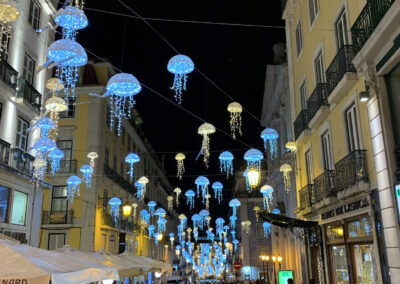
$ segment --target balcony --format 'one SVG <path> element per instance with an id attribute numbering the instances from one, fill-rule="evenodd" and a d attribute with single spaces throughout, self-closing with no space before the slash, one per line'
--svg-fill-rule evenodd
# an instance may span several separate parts
<path id="1" fill-rule="evenodd" d="M 33 170 L 33 165 L 34 157 L 20 149 L 16 148 L 12 149 L 11 148 L 12 157 L 10 163 L 11 161 L 11 166 L 21 171 L 25 172 L 29 174 L 32 174 Z"/>
<path id="2" fill-rule="evenodd" d="M 73 211 L 71 210 L 64 210 L 62 211 L 43 211 L 42 214 L 42 225 L 57 224 L 72 224 L 73 222 Z"/>
<path id="3" fill-rule="evenodd" d="M 27 81 L 24 79 L 18 79 L 17 98 L 17 102 L 26 102 L 26 103 L 31 105 L 36 111 L 40 112 L 41 103 L 41 99 L 42 95 Z"/>
<path id="4" fill-rule="evenodd" d="M 5 60 L 1 59 L 0 60 L 0 80 L 4 83 L 9 87 L 14 90 L 16 90 L 17 86 L 17 84 L 18 72 L 11 67 Z"/>
<path id="5" fill-rule="evenodd" d="M 9 161 L 10 151 L 10 146 L 11 144 L 5 141 L 0 139 L 0 163 L 8 165 Z"/>
<path id="6" fill-rule="evenodd" d="M 340 191 L 355 185 L 362 182 L 367 183 L 368 181 L 368 176 L 366 160 L 366 150 L 355 150 L 349 154 L 341 160 L 335 164 L 336 179 L 336 186 L 338 191 Z"/>
<path id="7" fill-rule="evenodd" d="M 328 98 L 328 92 L 327 83 L 318 83 L 316 87 L 311 95 L 307 101 L 308 112 L 309 116 L 309 124 L 310 128 L 313 128 L 321 122 L 326 118 L 329 112 L 328 107 L 329 107 Z"/>
<path id="8" fill-rule="evenodd" d="M 132 221 L 119 218 L 116 219 L 112 218 L 110 214 L 105 214 L 104 216 L 103 214 L 102 224 L 104 225 L 129 232 L 134 232 L 138 231 L 139 227 L 139 225 L 133 223 Z"/>
<path id="9" fill-rule="evenodd" d="M 336 196 L 335 181 L 335 171 L 331 170 L 327 170 L 316 178 L 314 180 L 314 199 L 315 203 L 317 203 L 329 197 Z"/>
<path id="10" fill-rule="evenodd" d="M 103 175 L 105 176 L 120 186 L 120 187 L 133 194 L 134 190 L 133 185 L 127 180 L 122 177 L 124 176 L 119 175 L 117 172 L 106 164 L 104 166 L 104 170 Z"/>
<path id="11" fill-rule="evenodd" d="M 357 52 L 361 49 L 370 37 L 389 9 L 396 0 L 369 0 L 359 15 L 355 22 L 351 28 L 353 43 Z"/>
<path id="12" fill-rule="evenodd" d="M 302 110 L 299 114 L 294 122 L 293 127 L 294 128 L 295 140 L 297 141 L 303 132 L 303 131 L 308 130 L 308 119 L 309 115 L 307 110 Z"/>
<path id="13" fill-rule="evenodd" d="M 335 104 L 341 100 L 345 95 L 352 85 L 352 81 L 356 80 L 356 70 L 352 62 L 355 55 L 355 50 L 354 46 L 350 45 L 343 45 L 340 49 L 332 61 L 330 65 L 326 71 L 327 84 L 328 98 L 329 103 Z"/>
<path id="14" fill-rule="evenodd" d="M 299 191 L 299 206 L 300 210 L 303 210 L 312 206 L 314 202 L 313 197 L 314 185 L 312 184 L 308 184 Z"/>

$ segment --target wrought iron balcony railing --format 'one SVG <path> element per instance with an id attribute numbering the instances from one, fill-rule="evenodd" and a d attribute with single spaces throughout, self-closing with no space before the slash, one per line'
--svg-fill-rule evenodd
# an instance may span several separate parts
<path id="1" fill-rule="evenodd" d="M 24 79 L 18 79 L 17 98 L 21 98 L 25 101 L 33 106 L 38 112 L 40 111 L 41 103 L 41 99 L 42 95 L 27 81 Z"/>
<path id="2" fill-rule="evenodd" d="M 327 170 L 316 178 L 314 180 L 314 202 L 318 202 L 322 200 L 327 197 L 334 196 L 336 192 L 335 183 L 335 172 L 332 170 Z"/>
<path id="3" fill-rule="evenodd" d="M 33 165 L 34 157 L 20 149 L 16 148 L 12 149 L 11 150 L 12 154 L 11 163 L 12 166 L 17 169 L 27 173 L 30 174 L 33 172 Z"/>
<path id="4" fill-rule="evenodd" d="M 367 0 L 366 4 L 351 28 L 353 43 L 357 52 L 361 49 L 372 34 L 386 13 L 395 1 L 396 0 Z"/>
<path id="5" fill-rule="evenodd" d="M 0 80 L 4 82 L 6 85 L 15 90 L 16 90 L 17 86 L 17 84 L 18 72 L 9 65 L 4 59 L 0 59 Z"/>
<path id="6" fill-rule="evenodd" d="M 309 121 L 308 116 L 309 118 L 308 110 L 302 110 L 297 117 L 293 125 L 294 129 L 295 139 L 297 140 L 301 134 L 304 130 L 308 129 L 308 123 Z"/>
<path id="7" fill-rule="evenodd" d="M 104 164 L 104 170 L 103 174 L 110 179 L 120 186 L 122 188 L 131 193 L 133 193 L 134 189 L 133 185 L 127 180 L 122 177 L 124 176 L 119 175 L 116 171 L 106 164 Z"/>
<path id="8" fill-rule="evenodd" d="M 71 210 L 64 210 L 62 211 L 43 211 L 42 214 L 42 225 L 53 224 L 72 224 L 73 222 L 73 211 Z"/>
<path id="9" fill-rule="evenodd" d="M 11 144 L 5 141 L 0 139 L 0 163 L 8 165 L 9 164 L 10 148 Z"/>
<path id="10" fill-rule="evenodd" d="M 350 186 L 352 186 L 360 182 L 368 182 L 368 176 L 366 158 L 366 150 L 355 150 L 338 162 L 335 165 L 336 178 L 335 178 L 337 190 L 340 191 Z"/>
<path id="11" fill-rule="evenodd" d="M 327 83 L 318 83 L 316 87 L 313 92 L 309 98 L 307 102 L 308 111 L 309 115 L 309 121 L 313 118 L 319 109 L 323 106 L 328 106 L 328 94 Z"/>
<path id="12" fill-rule="evenodd" d="M 327 84 L 328 92 L 328 96 L 330 95 L 337 85 L 339 83 L 346 73 L 351 72 L 356 72 L 354 65 L 352 64 L 352 60 L 355 54 L 355 50 L 354 46 L 350 45 L 343 45 L 339 50 L 326 71 Z"/>
<path id="13" fill-rule="evenodd" d="M 105 214 L 104 216 L 103 214 L 102 224 L 111 227 L 116 228 L 122 230 L 133 232 L 134 231 L 138 231 L 139 227 L 138 225 L 129 220 L 118 218 L 120 217 L 114 218 L 112 218 L 110 214 Z"/>
<path id="14" fill-rule="evenodd" d="M 308 184 L 300 190 L 299 195 L 299 208 L 303 210 L 304 209 L 312 206 L 314 202 L 313 198 L 314 186 L 313 184 Z"/>

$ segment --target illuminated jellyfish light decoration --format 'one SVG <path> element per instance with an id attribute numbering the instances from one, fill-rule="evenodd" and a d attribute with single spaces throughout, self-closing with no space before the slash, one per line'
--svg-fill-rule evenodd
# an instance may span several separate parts
<path id="1" fill-rule="evenodd" d="M 171 244 L 171 248 L 173 248 L 174 244 L 175 236 L 174 238 L 174 233 L 171 232 L 169 235 L 169 239 Z"/>
<path id="2" fill-rule="evenodd" d="M 260 170 L 261 168 L 261 161 L 264 157 L 261 151 L 258 150 L 253 148 L 249 150 L 245 153 L 244 158 L 247 163 L 247 170 L 253 169 Z"/>
<path id="3" fill-rule="evenodd" d="M 145 223 L 145 224 L 149 224 L 150 219 L 150 215 L 148 211 L 146 209 L 142 209 L 140 212 L 140 219 L 146 222 Z"/>
<path id="4" fill-rule="evenodd" d="M 216 229 L 217 233 L 218 231 L 223 230 L 223 228 L 225 221 L 223 218 L 217 218 L 215 222 L 216 224 Z"/>
<path id="5" fill-rule="evenodd" d="M 51 150 L 48 155 L 51 160 L 51 171 L 52 175 L 55 175 L 56 173 L 60 168 L 60 162 L 63 157 L 64 159 L 64 154 L 60 149 L 56 148 L 55 148 Z"/>
<path id="6" fill-rule="evenodd" d="M 172 195 L 168 195 L 170 196 L 167 196 L 167 208 L 169 212 L 170 210 L 170 213 L 173 209 L 173 205 L 174 197 Z"/>
<path id="7" fill-rule="evenodd" d="M 55 16 L 54 21 L 57 25 L 62 27 L 62 33 L 64 39 L 75 39 L 76 35 L 76 31 L 82 29 L 86 28 L 88 25 L 88 20 L 83 10 L 75 6 L 70 5 L 60 9 L 56 12 Z"/>
<path id="8" fill-rule="evenodd" d="M 234 140 L 235 138 L 236 140 L 236 136 L 237 132 L 241 137 L 242 133 L 241 127 L 242 125 L 242 119 L 241 114 L 243 110 L 241 105 L 237 102 L 233 102 L 228 105 L 227 109 L 230 114 L 230 124 L 231 134 Z"/>
<path id="9" fill-rule="evenodd" d="M 38 156 L 35 159 L 33 162 L 34 171 L 33 172 L 33 178 L 39 180 L 43 180 L 47 166 L 47 161 L 42 158 Z"/>
<path id="10" fill-rule="evenodd" d="M 157 221 L 158 229 L 159 232 L 165 232 L 166 228 L 167 219 L 166 221 L 166 219 L 161 217 L 161 219 L 160 217 Z"/>
<path id="11" fill-rule="evenodd" d="M 251 221 L 247 220 L 248 221 L 242 221 L 241 223 L 242 231 L 246 234 L 250 234 L 251 225 Z"/>
<path id="12" fill-rule="evenodd" d="M 191 73 L 194 69 L 194 64 L 192 60 L 188 56 L 179 54 L 171 58 L 168 63 L 167 68 L 169 72 L 175 75 L 173 85 L 171 88 L 175 91 L 175 100 L 180 104 L 182 101 L 182 91 L 186 91 L 187 78 L 187 74 Z"/>
<path id="13" fill-rule="evenodd" d="M 137 188 L 137 194 L 136 192 L 137 198 L 141 201 L 143 201 L 146 193 L 146 186 L 149 181 L 147 177 L 143 176 L 136 182 L 135 181 L 135 185 Z"/>
<path id="14" fill-rule="evenodd" d="M 202 217 L 198 214 L 193 214 L 195 215 L 192 215 L 191 219 L 193 224 L 193 228 L 197 228 L 199 227 L 202 231 L 203 229 L 203 221 Z"/>
<path id="15" fill-rule="evenodd" d="M 115 220 L 119 217 L 120 211 L 120 207 L 122 203 L 121 199 L 118 198 L 118 197 L 114 197 L 110 199 L 108 203 L 110 206 L 110 213 L 111 217 Z M 68 181 L 67 182 L 68 184 Z"/>
<path id="16" fill-rule="evenodd" d="M 15 2 L 14 1 L 6 0 L 1 0 L 0 3 L 0 33 L 1 39 L 7 38 L 8 39 L 11 37 L 11 23 L 16 21 L 19 17 L 20 13 Z M 0 55 L 3 59 L 3 56 L 7 54 L 8 42 L 8 40 L 2 40 L 0 42 Z"/>
<path id="17" fill-rule="evenodd" d="M 278 133 L 275 129 L 269 128 L 265 128 L 261 133 L 261 138 L 263 139 L 264 143 L 264 148 L 266 152 L 269 150 L 270 158 L 273 159 L 277 158 L 277 146 L 278 137 L 279 137 Z"/>
<path id="18" fill-rule="evenodd" d="M 208 192 L 205 196 L 206 201 L 205 206 L 207 210 L 209 210 L 210 204 L 210 202 L 211 196 Z"/>
<path id="19" fill-rule="evenodd" d="M 272 211 L 272 214 L 277 214 L 275 215 L 281 214 L 280 210 L 278 208 L 274 208 Z"/>
<path id="20" fill-rule="evenodd" d="M 263 226 L 264 237 L 266 237 L 270 236 L 271 232 L 271 224 L 269 222 L 265 222 L 264 221 Z"/>
<path id="21" fill-rule="evenodd" d="M 217 181 L 212 184 L 212 187 L 214 191 L 214 198 L 218 200 L 218 204 L 221 204 L 222 198 L 223 200 L 222 191 L 223 187 L 222 183 Z"/>
<path id="22" fill-rule="evenodd" d="M 158 207 L 154 213 L 154 215 L 158 216 L 158 218 L 164 218 L 166 214 L 166 211 L 162 208 L 160 207 L 159 209 Z"/>
<path id="23" fill-rule="evenodd" d="M 232 207 L 233 216 L 236 216 L 237 210 L 237 208 L 241 206 L 241 202 L 239 200 L 235 198 L 236 199 L 232 199 L 229 203 L 229 206 Z"/>
<path id="24" fill-rule="evenodd" d="M 236 225 L 237 217 L 233 215 L 229 217 L 230 221 L 230 225 L 233 230 L 235 229 Z"/>
<path id="25" fill-rule="evenodd" d="M 263 185 L 260 190 L 261 195 L 262 193 L 263 199 L 263 203 L 264 209 L 270 211 L 271 209 L 272 204 L 273 196 L 274 189 L 269 185 Z"/>
<path id="26" fill-rule="evenodd" d="M 280 171 L 283 173 L 284 183 L 285 190 L 288 194 L 290 192 L 291 184 L 291 178 L 290 174 L 292 170 L 292 167 L 288 164 L 284 164 L 280 167 Z"/>
<path id="27" fill-rule="evenodd" d="M 210 237 L 209 237 L 211 242 L 214 242 L 215 236 L 216 235 L 212 232 L 210 232 Z"/>
<path id="28" fill-rule="evenodd" d="M 235 239 L 236 233 L 233 229 L 231 232 L 232 238 L 233 239 Z"/>
<path id="29" fill-rule="evenodd" d="M 227 177 L 228 179 L 229 177 L 229 175 L 233 175 L 233 161 L 234 157 L 232 153 L 228 151 L 223 151 L 219 156 L 220 165 L 220 169 L 221 173 L 226 173 Z"/>
<path id="30" fill-rule="evenodd" d="M 44 137 L 37 140 L 36 140 L 33 146 L 33 149 L 36 150 L 37 155 L 38 157 L 44 159 L 42 160 L 46 160 L 48 152 L 49 152 L 54 149 L 57 148 L 56 145 L 55 141 L 47 137 Z"/>
<path id="31" fill-rule="evenodd" d="M 177 187 L 177 188 L 174 189 L 175 196 L 176 206 L 179 207 L 179 198 L 181 194 L 182 190 L 181 189 Z"/>
<path id="32" fill-rule="evenodd" d="M 201 151 L 203 155 L 203 160 L 206 167 L 207 169 L 208 167 L 208 166 L 210 155 L 210 140 L 209 135 L 214 133 L 216 132 L 216 128 L 211 124 L 207 123 L 203 123 L 198 129 L 198 134 L 202 135 L 203 139 L 202 142 L 202 146 Z"/>
<path id="33" fill-rule="evenodd" d="M 133 203 L 132 205 L 133 211 L 133 219 L 136 219 L 137 210 L 138 204 L 137 203 Z"/>
<path id="34" fill-rule="evenodd" d="M 54 121 L 51 119 L 47 117 L 45 117 L 42 119 L 37 123 L 37 127 L 40 128 L 40 137 L 42 138 L 49 137 L 50 131 L 55 128 L 56 125 Z"/>
<path id="35" fill-rule="evenodd" d="M 203 205 L 205 202 L 205 196 L 208 192 L 208 186 L 210 183 L 209 179 L 208 178 L 203 176 L 198 176 L 200 177 L 196 178 L 195 183 L 197 187 L 197 196 L 199 197 L 200 190 L 202 194 L 202 199 Z"/>
<path id="36" fill-rule="evenodd" d="M 189 229 L 188 227 L 186 231 L 187 233 L 187 238 L 190 243 L 191 239 L 191 234 L 192 230 L 189 226 Z"/>
<path id="37" fill-rule="evenodd" d="M 235 238 L 232 242 L 232 243 L 234 246 L 234 250 L 236 251 L 237 250 L 237 246 L 239 243 L 240 242 L 236 239 Z"/>
<path id="38" fill-rule="evenodd" d="M 155 237 L 155 226 L 153 225 L 149 225 L 148 228 L 149 238 L 154 237 Z"/>
<path id="39" fill-rule="evenodd" d="M 90 164 L 86 164 L 82 166 L 81 165 L 80 172 L 81 172 L 83 177 L 83 181 L 85 182 L 86 186 L 87 189 L 91 187 L 92 181 L 92 177 L 94 170 L 91 166 Z"/>
<path id="40" fill-rule="evenodd" d="M 199 214 L 202 219 L 203 225 L 203 229 L 205 224 L 206 225 L 208 226 L 208 221 L 207 217 L 208 218 L 210 214 L 208 210 L 204 209 L 200 211 Z"/>
<path id="41" fill-rule="evenodd" d="M 140 161 L 140 157 L 135 153 L 130 153 L 126 156 L 125 161 L 126 163 L 130 164 L 130 168 L 128 172 L 127 173 L 130 177 L 131 181 L 133 180 L 134 176 L 134 165 Z"/>
<path id="42" fill-rule="evenodd" d="M 56 77 L 60 79 L 64 84 L 65 87 L 64 92 L 66 95 L 66 99 L 69 99 L 69 97 L 74 97 L 76 83 L 78 82 L 79 72 L 78 68 L 86 64 L 88 59 L 85 51 L 82 46 L 78 43 L 71 39 L 60 39 L 51 44 L 48 49 L 47 56 L 49 60 L 45 63 L 44 67 L 51 66 L 54 64 L 57 66 Z"/>
<path id="43" fill-rule="evenodd" d="M 155 209 L 157 205 L 158 204 L 154 201 L 149 201 L 147 205 L 148 205 L 150 214 L 152 216 L 154 215 Z"/>
<path id="44" fill-rule="evenodd" d="M 198 229 L 196 226 L 193 231 L 193 236 L 196 242 L 198 241 L 198 233 L 199 235 Z"/>
<path id="45" fill-rule="evenodd" d="M 248 176 L 248 172 L 246 169 L 243 173 L 243 177 L 245 178 L 245 186 L 246 190 L 250 193 L 252 192 L 252 189 L 249 182 Z"/>
<path id="46" fill-rule="evenodd" d="M 141 86 L 139 82 L 132 74 L 124 73 L 120 73 L 112 76 L 109 80 L 106 87 L 106 92 L 104 95 L 104 97 L 110 96 L 110 129 L 112 130 L 114 123 L 113 121 L 115 117 L 117 120 L 117 132 L 119 137 L 121 131 L 121 126 L 122 118 L 129 118 L 131 115 L 131 111 L 135 103 L 134 99 L 134 95 L 138 94 L 141 90 Z"/>
<path id="47" fill-rule="evenodd" d="M 92 168 L 94 169 L 95 167 L 95 159 L 99 158 L 98 157 L 98 154 L 95 152 L 89 152 L 87 156 L 87 157 L 90 161 L 90 163 L 89 163 Z"/>
<path id="48" fill-rule="evenodd" d="M 256 206 L 254 206 L 253 209 L 254 210 L 257 222 L 258 222 L 259 216 L 260 207 Z"/>
<path id="49" fill-rule="evenodd" d="M 184 230 L 187 226 L 187 218 L 185 214 L 180 214 L 178 217 L 178 218 L 180 221 L 181 227 L 182 225 L 182 230 Z"/>
<path id="50" fill-rule="evenodd" d="M 175 159 L 177 162 L 177 178 L 182 179 L 182 177 L 185 171 L 184 163 L 184 159 L 187 157 L 182 153 L 178 153 L 175 157 Z"/>
<path id="51" fill-rule="evenodd" d="M 194 208 L 195 204 L 194 200 L 195 194 L 196 193 L 192 190 L 187 190 L 185 193 L 185 195 L 187 199 L 187 206 L 188 204 L 191 211 Z"/>

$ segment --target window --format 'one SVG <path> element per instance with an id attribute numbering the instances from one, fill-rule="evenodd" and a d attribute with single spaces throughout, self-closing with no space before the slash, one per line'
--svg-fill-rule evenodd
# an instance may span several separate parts
<path id="1" fill-rule="evenodd" d="M 9 199 L 10 189 L 6 187 L 0 186 L 0 223 L 5 223 L 7 220 L 7 210 L 8 212 Z"/>
<path id="2" fill-rule="evenodd" d="M 40 26 L 40 8 L 36 1 L 32 0 L 30 0 L 30 5 L 28 21 L 29 23 L 35 30 L 39 28 Z"/>
<path id="3" fill-rule="evenodd" d="M 310 21 L 310 25 L 312 25 L 314 21 L 317 16 L 319 11 L 318 0 L 309 0 L 309 5 Z"/>
<path id="4" fill-rule="evenodd" d="M 328 131 L 326 131 L 321 137 L 322 150 L 323 158 L 324 170 L 333 170 L 334 168 L 333 157 L 331 143 L 331 139 L 330 132 Z"/>
<path id="5" fill-rule="evenodd" d="M 297 51 L 297 55 L 298 57 L 301 51 L 303 46 L 302 30 L 301 23 L 301 22 L 299 21 L 296 28 L 296 45 Z"/>
<path id="6" fill-rule="evenodd" d="M 114 253 L 115 249 L 115 238 L 112 234 L 109 238 L 109 252 Z"/>
<path id="7" fill-rule="evenodd" d="M 75 114 L 75 98 L 68 98 L 67 105 L 67 109 L 64 111 L 60 113 L 60 118 L 73 118 Z"/>
<path id="8" fill-rule="evenodd" d="M 302 110 L 306 110 L 307 108 L 307 90 L 306 81 L 304 80 L 300 87 L 300 92 L 301 106 Z"/>
<path id="9" fill-rule="evenodd" d="M 101 237 L 102 250 L 104 250 L 105 252 L 106 248 L 106 234 L 102 234 Z"/>
<path id="10" fill-rule="evenodd" d="M 66 212 L 68 207 L 67 194 L 67 187 L 65 186 L 54 186 L 53 189 L 52 195 L 51 212 L 54 213 L 61 212 Z"/>
<path id="11" fill-rule="evenodd" d="M 65 244 L 65 234 L 63 233 L 60 234 L 60 233 L 55 234 L 51 233 L 48 238 L 48 250 L 54 250 L 60 248 L 62 248 Z"/>
<path id="12" fill-rule="evenodd" d="M 306 169 L 307 179 L 307 184 L 313 184 L 314 177 L 313 168 L 312 154 L 311 150 L 308 150 L 305 154 Z"/>
<path id="13" fill-rule="evenodd" d="M 105 148 L 105 162 L 104 160 L 105 165 L 107 165 L 108 167 L 109 163 L 109 149 L 107 148 Z"/>
<path id="14" fill-rule="evenodd" d="M 17 120 L 16 142 L 16 143 L 15 147 L 21 150 L 26 151 L 27 145 L 28 136 L 27 131 L 28 125 L 29 125 L 27 121 L 26 121 L 20 117 L 18 117 Z"/>
<path id="15" fill-rule="evenodd" d="M 325 71 L 324 67 L 322 51 L 321 51 L 315 59 L 314 61 L 315 77 L 316 84 L 325 82 Z"/>
<path id="16" fill-rule="evenodd" d="M 11 218 L 11 222 L 12 224 L 21 225 L 25 225 L 26 213 L 27 207 L 27 203 L 28 195 L 25 193 L 18 191 L 14 190 L 13 195 L 13 201 Z"/>
<path id="17" fill-rule="evenodd" d="M 361 149 L 360 142 L 360 138 L 358 124 L 358 120 L 357 109 L 355 103 L 353 103 L 346 111 L 345 115 L 347 135 L 348 144 L 348 148 L 350 153 L 354 151 L 354 150 L 358 150 Z"/>
<path id="18" fill-rule="evenodd" d="M 335 28 L 337 43 L 337 48 L 339 49 L 344 45 L 350 44 L 349 43 L 348 31 L 347 24 L 346 14 L 345 10 L 343 10 L 340 15 L 338 19 L 335 24 Z"/>
<path id="19" fill-rule="evenodd" d="M 349 272 L 348 269 L 347 256 L 346 247 L 344 246 L 333 246 L 331 251 L 332 259 L 332 270 L 334 277 L 335 282 L 332 283 L 349 284 L 350 282 Z"/>
<path id="20" fill-rule="evenodd" d="M 57 141 L 57 146 L 64 154 L 64 156 L 60 163 L 60 167 L 59 172 L 61 173 L 65 173 L 70 172 L 73 170 L 72 153 L 72 148 L 73 144 L 72 140 L 61 140 Z"/>
<path id="21" fill-rule="evenodd" d="M 115 154 L 113 157 L 113 167 L 116 173 L 117 169 L 117 157 Z"/>
<path id="22" fill-rule="evenodd" d="M 26 53 L 25 52 L 23 68 L 23 72 L 22 76 L 28 83 L 33 84 L 34 75 L 35 71 L 35 61 Z"/>

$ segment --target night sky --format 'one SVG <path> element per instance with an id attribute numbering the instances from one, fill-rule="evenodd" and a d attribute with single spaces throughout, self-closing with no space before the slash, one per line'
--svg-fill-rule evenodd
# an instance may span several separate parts
<path id="1" fill-rule="evenodd" d="M 189 56 L 199 70 L 205 74 L 236 101 L 240 103 L 257 117 L 261 117 L 266 65 L 272 63 L 272 45 L 285 40 L 284 29 L 196 24 L 159 21 L 149 21 L 159 33 L 165 37 L 180 53 Z M 142 128 L 159 157 L 164 154 L 166 171 L 173 188 L 179 186 L 184 191 L 191 189 L 195 190 L 194 180 L 199 175 L 209 175 L 210 183 L 219 180 L 225 185 L 224 206 L 211 208 L 211 215 L 227 215 L 227 203 L 231 197 L 232 177 L 228 182 L 224 176 L 220 175 L 218 157 L 221 150 L 231 150 L 235 157 L 235 169 L 244 169 L 243 153 L 249 148 L 218 131 L 211 136 L 211 151 L 211 161 L 209 170 L 205 168 L 201 156 L 197 162 L 195 159 L 201 147 L 202 137 L 196 133 L 202 122 L 145 88 L 136 97 L 136 107 L 144 121 Z M 168 45 L 141 20 L 112 15 L 90 10 L 90 8 L 134 15 L 116 0 L 111 1 L 87 0 L 85 6 L 90 26 L 79 33 L 78 40 L 84 47 L 102 58 L 106 58 L 118 68 L 137 77 L 139 81 L 174 101 L 174 93 L 170 88 L 173 82 L 173 76 L 166 68 L 169 59 L 176 54 Z M 285 25 L 281 18 L 281 1 L 273 0 L 231 1 L 233 0 L 205 1 L 125 0 L 124 2 L 143 17 L 267 25 Z M 182 107 L 229 133 L 229 114 L 226 109 L 231 100 L 219 91 L 195 70 L 189 76 L 187 90 L 183 95 Z M 243 136 L 238 139 L 256 148 L 262 148 L 262 141 L 259 136 L 262 129 L 258 121 L 245 112 L 241 115 L 243 119 Z M 176 162 L 173 158 L 177 152 L 185 152 L 186 177 L 179 181 L 176 177 Z M 202 209 L 198 202 L 195 211 Z M 213 198 L 210 204 L 217 204 Z"/>

